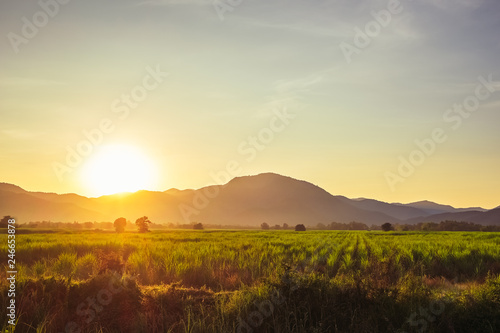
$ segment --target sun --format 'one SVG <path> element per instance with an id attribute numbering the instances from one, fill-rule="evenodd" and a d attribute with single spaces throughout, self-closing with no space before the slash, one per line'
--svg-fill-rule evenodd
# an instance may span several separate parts
<path id="1" fill-rule="evenodd" d="M 106 195 L 124 192 L 134 192 L 139 190 L 152 189 L 155 185 L 157 178 L 157 172 L 155 167 L 151 160 L 139 149 L 133 146 L 121 145 L 107 145 L 94 152 L 82 169 L 82 179 L 84 186 L 96 196 Z"/>

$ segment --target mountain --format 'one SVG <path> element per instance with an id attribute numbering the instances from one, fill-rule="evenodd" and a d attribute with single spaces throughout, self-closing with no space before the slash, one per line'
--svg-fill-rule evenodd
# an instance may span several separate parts
<path id="1" fill-rule="evenodd" d="M 427 217 L 440 218 L 439 214 L 454 213 L 467 213 L 455 217 L 470 216 L 472 215 L 467 212 L 484 212 L 489 211 L 481 207 L 461 208 L 456 208 L 449 205 L 444 205 L 429 201 L 420 201 L 407 204 L 395 203 L 391 204 L 371 199 L 359 198 L 355 199 L 351 199 L 341 196 L 336 197 L 354 206 L 361 209 L 385 213 L 386 214 L 401 220 L 415 223 L 424 221 L 428 221 Z M 449 215 L 441 215 L 445 217 Z"/>
<path id="2" fill-rule="evenodd" d="M 425 210 L 414 207 L 403 205 L 397 205 L 379 201 L 371 199 L 366 199 L 362 198 L 358 199 L 349 199 L 345 197 L 341 196 L 337 196 L 341 201 L 348 203 L 357 208 L 371 211 L 382 212 L 388 215 L 396 218 L 402 220 L 413 218 L 426 216 L 431 215 Z"/>
<path id="3" fill-rule="evenodd" d="M 10 215 L 22 222 L 35 221 L 59 221 L 72 222 L 76 220 L 81 221 L 99 221 L 107 218 L 99 212 L 83 208 L 71 203 L 59 202 L 54 202 L 36 197 L 28 193 L 19 193 L 0 190 L 0 208 L 1 216 Z"/>
<path id="4" fill-rule="evenodd" d="M 0 191 L 3 191 L 15 193 L 25 193 L 28 191 L 26 191 L 20 187 L 12 184 L 1 182 L 0 185 Z"/>
<path id="5" fill-rule="evenodd" d="M 192 218 L 210 223 L 254 225 L 266 222 L 271 225 L 286 223 L 290 224 L 303 223 L 310 225 L 315 225 L 319 223 L 362 221 L 369 223 L 381 224 L 387 222 L 397 222 L 399 220 L 384 213 L 370 211 L 358 208 L 337 198 L 319 187 L 310 183 L 271 173 L 254 176 L 238 177 L 219 189 L 220 193 L 212 200 L 206 209 L 202 209 L 199 214 Z M 206 188 L 199 191 L 205 192 Z"/>
<path id="6" fill-rule="evenodd" d="M 0 183 L 0 216 L 12 215 L 22 222 L 49 220 L 65 222 L 112 221 L 121 216 L 133 221 L 138 217 L 146 215 L 155 223 L 181 223 L 200 222 L 210 224 L 257 226 L 264 222 L 271 225 L 287 223 L 291 225 L 302 223 L 311 226 L 321 223 L 359 221 L 367 224 L 398 223 L 405 221 L 412 223 L 444 219 L 480 221 L 485 224 L 496 221 L 497 211 L 486 212 L 482 209 L 465 212 L 461 209 L 429 202 L 420 202 L 408 204 L 391 204 L 366 198 L 354 199 L 332 195 L 320 187 L 304 181 L 272 173 L 265 173 L 253 176 L 237 177 L 223 185 L 210 186 L 195 190 L 186 190 L 172 189 L 162 192 L 152 191 L 142 191 L 104 196 L 97 198 L 89 198 L 75 194 L 62 194 L 38 192 L 29 192 L 13 184 Z"/>
<path id="7" fill-rule="evenodd" d="M 396 205 L 416 208 L 427 213 L 424 215 L 431 215 L 443 213 L 451 213 L 471 211 L 481 211 L 483 212 L 487 210 L 479 207 L 463 208 L 456 208 L 449 205 L 445 205 L 439 204 L 429 201 L 418 201 L 420 202 L 415 202 L 407 204 L 394 204 Z"/>
<path id="8" fill-rule="evenodd" d="M 500 226 L 500 208 L 490 210 L 486 211 L 468 211 L 453 213 L 444 213 L 432 215 L 426 217 L 409 219 L 405 223 L 413 224 L 423 222 L 433 222 L 437 223 L 448 220 L 450 221 L 469 222 L 484 225 L 495 225 Z"/>
<path id="9" fill-rule="evenodd" d="M 28 192 L 14 185 L 4 185 L 1 189 L 0 215 L 11 215 L 24 222 L 46 220 L 67 222 L 78 221 L 112 221 L 118 217 L 123 216 L 131 220 L 146 215 L 155 223 L 186 223 L 196 221 L 212 224 L 251 225 L 257 226 L 264 222 L 271 224 L 287 223 L 291 225 L 301 223 L 312 225 L 319 223 L 362 221 L 369 224 L 381 224 L 386 222 L 397 223 L 398 219 L 384 213 L 367 210 L 353 206 L 348 201 L 337 198 L 319 187 L 310 183 L 275 174 L 268 173 L 255 176 L 238 177 L 223 186 L 212 186 L 194 190 L 183 190 L 171 189 L 164 192 L 142 191 L 91 198 L 84 197 L 74 194 L 61 194 L 37 192 Z M 217 193 L 216 197 L 209 193 Z"/>

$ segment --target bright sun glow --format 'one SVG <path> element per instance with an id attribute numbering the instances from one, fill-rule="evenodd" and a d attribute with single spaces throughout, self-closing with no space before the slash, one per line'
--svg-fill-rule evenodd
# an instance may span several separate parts
<path id="1" fill-rule="evenodd" d="M 139 150 L 133 147 L 121 145 L 110 145 L 101 148 L 91 156 L 82 171 L 82 176 L 84 184 L 94 195 L 105 195 L 124 192 L 133 192 L 154 187 L 157 179 L 157 174 L 153 162 Z"/>

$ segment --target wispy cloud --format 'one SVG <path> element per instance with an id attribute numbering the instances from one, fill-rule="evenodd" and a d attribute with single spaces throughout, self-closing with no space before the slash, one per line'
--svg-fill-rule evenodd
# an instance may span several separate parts
<path id="1" fill-rule="evenodd" d="M 324 79 L 325 73 L 316 73 L 301 78 L 290 80 L 280 80 L 276 81 L 274 85 L 276 92 L 280 94 L 299 93 L 310 91 L 313 86 L 320 82 Z"/>
<path id="2" fill-rule="evenodd" d="M 253 18 L 246 18 L 240 17 L 240 21 L 249 25 L 259 27 L 285 31 L 293 33 L 298 33 L 318 36 L 331 37 L 346 37 L 342 30 L 332 26 L 322 26 L 311 24 L 305 22 L 297 23 L 298 24 L 273 23 L 255 19 Z M 339 25 L 338 21 L 335 25 Z M 333 23 L 336 21 L 332 21 L 332 25 Z"/>
<path id="3" fill-rule="evenodd" d="M 7 86 L 20 87 L 31 87 L 46 86 L 61 85 L 65 85 L 66 83 L 58 81 L 46 79 L 33 78 L 19 77 L 5 77 L 0 79 L 0 86 L 9 87 Z"/>
<path id="4" fill-rule="evenodd" d="M 142 1 L 137 3 L 136 6 L 163 6 L 184 5 L 211 5 L 213 1 L 214 0 L 149 0 L 147 1 Z"/>
<path id="5" fill-rule="evenodd" d="M 25 129 L 7 129 L 5 130 L 1 130 L 0 133 L 5 136 L 18 140 L 27 140 L 35 138 L 40 136 L 42 133 L 30 131 Z"/>
<path id="6" fill-rule="evenodd" d="M 443 9 L 448 9 L 448 10 L 453 8 L 457 9 L 461 9 L 466 8 L 464 9 L 476 8 L 480 7 L 484 2 L 484 0 L 423 0 L 426 2 L 438 8 Z"/>
<path id="7" fill-rule="evenodd" d="M 312 92 L 315 87 L 325 80 L 330 69 L 327 70 L 310 74 L 299 78 L 288 80 L 278 80 L 273 83 L 272 90 L 275 92 L 267 98 L 269 99 L 265 102 L 257 113 L 257 117 L 268 117 L 274 109 L 290 108 L 288 109 L 299 108 L 303 103 L 302 101 L 304 97 Z"/>

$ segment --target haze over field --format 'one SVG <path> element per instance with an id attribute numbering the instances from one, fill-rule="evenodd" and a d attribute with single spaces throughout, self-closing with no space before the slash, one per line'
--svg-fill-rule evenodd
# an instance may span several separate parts
<path id="1" fill-rule="evenodd" d="M 243 1 L 216 7 L 210 0 L 38 1 L 7 0 L 0 3 L 0 57 L 2 64 L 0 71 L 0 181 L 39 191 L 77 194 L 93 197 L 125 191 L 149 190 L 160 191 L 170 188 L 199 188 L 215 184 L 223 184 L 236 177 L 270 171 L 319 184 L 327 191 L 353 198 L 365 197 L 387 202 L 413 202 L 427 200 L 463 207 L 478 206 L 491 210 L 500 203 L 500 130 L 499 59 L 500 4 L 497 0 L 349 1 Z"/>
<path id="2" fill-rule="evenodd" d="M 479 207 L 456 208 L 427 201 L 404 204 L 391 204 L 370 199 L 360 199 L 354 200 L 341 196 L 332 195 L 320 187 L 307 182 L 271 173 L 252 176 L 238 177 L 220 187 L 216 185 L 195 190 L 185 190 L 171 189 L 163 192 L 147 191 L 90 198 L 72 194 L 59 195 L 54 193 L 30 192 L 11 184 L 0 183 L 0 214 L 7 213 L 24 222 L 49 220 L 56 222 L 114 221 L 118 216 L 133 217 L 147 215 L 155 223 L 168 223 L 185 224 L 195 222 L 219 225 L 248 226 L 257 227 L 264 221 L 272 225 L 285 223 L 292 225 L 303 223 L 309 226 L 315 226 L 319 223 L 327 224 L 334 222 L 347 223 L 353 221 L 378 225 L 388 222 L 395 223 L 441 222 L 447 220 L 465 221 L 486 225 L 500 225 L 500 209 L 488 210 Z"/>

